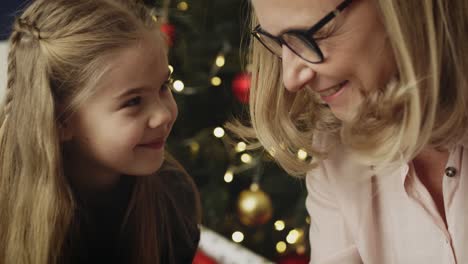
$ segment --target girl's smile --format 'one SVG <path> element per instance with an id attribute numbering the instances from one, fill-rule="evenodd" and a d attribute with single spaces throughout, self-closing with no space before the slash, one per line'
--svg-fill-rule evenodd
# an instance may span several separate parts
<path id="1" fill-rule="evenodd" d="M 156 139 L 147 143 L 141 144 L 137 146 L 147 148 L 159 150 L 164 148 L 166 140 L 164 139 L 166 138 L 158 138 L 160 139 Z"/>

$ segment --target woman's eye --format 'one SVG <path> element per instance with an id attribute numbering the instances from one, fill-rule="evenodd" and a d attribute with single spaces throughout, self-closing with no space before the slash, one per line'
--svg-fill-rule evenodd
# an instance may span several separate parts
<path id="1" fill-rule="evenodd" d="M 331 32 L 321 32 L 319 33 L 314 35 L 313 38 L 316 42 L 324 40 L 331 36 Z"/>
<path id="2" fill-rule="evenodd" d="M 329 38 L 335 31 L 335 27 L 332 25 L 321 29 L 318 33 L 317 31 L 313 36 L 313 39 L 316 41 L 320 41 Z"/>
<path id="3" fill-rule="evenodd" d="M 123 106 L 123 108 L 130 107 L 132 107 L 140 105 L 141 103 L 142 98 L 140 97 L 136 97 L 134 98 L 133 98 L 127 101 Z"/>

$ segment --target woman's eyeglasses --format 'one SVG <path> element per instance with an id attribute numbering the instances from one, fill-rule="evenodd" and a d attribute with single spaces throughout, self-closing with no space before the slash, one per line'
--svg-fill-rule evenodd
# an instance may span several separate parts
<path id="1" fill-rule="evenodd" d="M 313 36 L 316 33 L 334 18 L 338 16 L 353 0 L 343 0 L 336 8 L 307 30 L 289 30 L 277 36 L 275 36 L 263 30 L 260 25 L 257 25 L 251 33 L 266 48 L 275 55 L 280 58 L 282 57 L 282 45 L 286 46 L 297 55 L 308 62 L 316 64 L 324 61 L 324 56 Z"/>

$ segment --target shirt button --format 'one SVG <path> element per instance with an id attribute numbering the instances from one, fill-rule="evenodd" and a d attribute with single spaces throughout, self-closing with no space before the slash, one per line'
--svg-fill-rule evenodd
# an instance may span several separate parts
<path id="1" fill-rule="evenodd" d="M 447 167 L 445 170 L 445 175 L 449 177 L 453 177 L 455 176 L 457 172 L 456 168 L 452 167 Z"/>

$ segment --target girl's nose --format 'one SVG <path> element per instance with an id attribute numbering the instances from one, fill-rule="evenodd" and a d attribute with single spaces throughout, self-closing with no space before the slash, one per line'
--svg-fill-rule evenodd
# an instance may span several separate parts
<path id="1" fill-rule="evenodd" d="M 178 108 L 174 105 L 167 105 L 162 102 L 158 102 L 153 108 L 148 122 L 148 126 L 151 128 L 155 128 L 172 124 L 175 119 L 177 114 L 176 115 L 177 110 L 173 110 Z"/>

